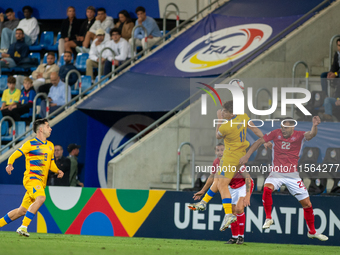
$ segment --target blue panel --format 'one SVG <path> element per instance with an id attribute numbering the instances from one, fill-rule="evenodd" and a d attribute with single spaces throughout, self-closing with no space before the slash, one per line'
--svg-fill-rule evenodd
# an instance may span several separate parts
<path id="1" fill-rule="evenodd" d="M 114 236 L 114 233 L 112 225 L 110 219 L 104 214 L 100 212 L 96 212 L 91 214 L 87 217 L 83 223 L 81 230 L 81 234 L 84 235 L 90 235 L 109 236 Z"/>
<path id="2" fill-rule="evenodd" d="M 126 72 L 108 85 L 103 88 L 77 107 L 81 109 L 111 111 L 141 112 L 158 111 L 162 112 L 171 110 L 172 109 L 190 96 L 190 80 L 185 78 L 167 77 L 156 76 Z"/>
<path id="3" fill-rule="evenodd" d="M 39 211 L 43 216 L 46 223 L 47 228 L 47 232 L 49 233 L 53 233 L 60 234 L 62 233 L 52 216 L 45 205 L 44 203 L 39 209 Z"/>

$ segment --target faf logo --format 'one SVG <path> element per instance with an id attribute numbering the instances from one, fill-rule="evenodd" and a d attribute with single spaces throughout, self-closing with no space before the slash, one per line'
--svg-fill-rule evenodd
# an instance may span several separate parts
<path id="1" fill-rule="evenodd" d="M 263 24 L 245 24 L 219 30 L 208 34 L 196 40 L 190 44 L 183 50 L 180 52 L 175 61 L 175 65 L 180 71 L 187 72 L 201 72 L 217 68 L 227 64 L 233 61 L 235 61 L 251 52 L 268 40 L 272 33 L 272 29 L 269 25 Z"/>

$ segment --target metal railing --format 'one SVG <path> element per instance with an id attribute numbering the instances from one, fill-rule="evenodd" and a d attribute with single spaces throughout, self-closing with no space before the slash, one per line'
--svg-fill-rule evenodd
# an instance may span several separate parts
<path id="1" fill-rule="evenodd" d="M 114 76 L 114 72 L 112 72 L 112 71 L 116 70 L 115 69 L 114 60 L 116 55 L 115 54 L 115 53 L 112 48 L 108 47 L 106 47 L 102 49 L 99 55 L 98 72 L 98 80 L 99 80 L 102 74 L 102 55 L 105 50 L 110 50 L 113 56 L 112 65 L 112 69 L 111 73 L 113 73 L 112 74 L 111 78 L 112 77 Z M 101 85 L 102 84 L 98 85 L 101 86 Z"/>
<path id="2" fill-rule="evenodd" d="M 164 14 L 163 17 L 163 34 L 167 33 L 166 32 L 166 20 L 167 16 L 174 12 L 175 11 L 169 11 L 168 15 L 167 13 L 167 8 L 170 6 L 174 6 L 176 10 L 176 27 L 180 26 L 179 25 L 179 20 L 180 20 L 179 16 L 180 12 L 178 6 L 174 3 L 168 3 L 165 8 Z M 177 27 L 176 33 L 180 32 L 179 31 L 179 30 Z M 166 38 L 164 38 L 163 40 L 165 43 L 166 39 Z"/>
<path id="3" fill-rule="evenodd" d="M 41 92 L 39 93 L 35 96 L 35 97 L 33 101 L 32 120 L 32 123 L 34 123 L 36 118 L 36 106 L 38 98 L 43 97 L 45 99 L 46 103 L 46 119 L 49 115 L 49 109 L 50 103 L 48 99 L 48 97 L 46 93 Z"/>
<path id="4" fill-rule="evenodd" d="M 147 49 L 148 49 L 147 40 L 148 34 L 146 28 L 142 25 L 138 25 L 134 27 L 131 33 L 131 39 L 132 43 L 131 52 L 131 58 L 133 64 L 136 53 L 136 43 L 134 35 L 136 29 L 141 27 L 143 29 L 144 33 L 145 42 L 142 53 L 145 55 L 147 54 L 147 50 L 144 50 L 144 48 Z"/>
<path id="5" fill-rule="evenodd" d="M 82 85 L 81 75 L 79 71 L 74 69 L 72 70 L 70 70 L 67 74 L 65 78 L 66 89 L 65 90 L 65 99 L 66 101 L 64 102 L 68 103 L 68 96 L 69 82 L 69 78 L 72 73 L 73 73 L 77 74 L 78 78 L 78 83 L 76 83 L 75 88 L 76 90 L 77 84 L 79 89 L 79 94 L 81 94 L 81 83 Z M 79 101 L 81 98 L 80 96 Z"/>
<path id="6" fill-rule="evenodd" d="M 270 109 L 270 105 L 271 107 L 273 101 L 272 100 L 272 96 L 269 90 L 265 88 L 261 88 L 257 90 L 255 96 L 255 109 L 259 110 L 258 109 L 258 95 L 263 91 L 267 93 L 269 97 L 268 104 L 268 109 Z M 274 114 L 270 114 L 270 119 L 272 119 L 272 115 Z M 258 115 L 256 115 L 255 118 L 258 118 Z M 276 93 L 275 94 L 276 96 Z M 277 100 L 276 101 L 277 103 Z"/>
<path id="7" fill-rule="evenodd" d="M 294 65 L 292 71 L 292 87 L 295 87 L 295 79 L 297 66 L 301 64 L 302 65 L 305 67 L 305 73 L 306 89 L 309 90 L 309 68 L 306 62 L 302 61 L 297 61 Z M 294 114 L 295 106 L 296 105 L 292 104 L 291 109 L 291 117 L 294 118 Z M 294 93 L 293 94 L 292 98 L 295 98 Z"/>
<path id="8" fill-rule="evenodd" d="M 180 185 L 180 162 L 181 148 L 185 145 L 189 145 L 191 149 L 192 155 L 192 168 L 191 172 L 192 180 L 192 187 L 194 187 L 195 177 L 195 152 L 194 148 L 192 144 L 188 142 L 185 142 L 181 143 L 178 149 L 177 154 L 177 175 L 176 190 L 179 191 Z"/>
<path id="9" fill-rule="evenodd" d="M 259 47 L 247 56 L 245 56 L 243 60 L 235 64 L 220 75 L 212 80 L 208 85 L 212 85 L 216 82 L 221 81 L 231 74 L 233 70 L 235 70 L 246 63 L 254 56 L 274 42 L 279 38 L 289 31 L 295 26 L 297 25 L 305 19 L 311 14 L 319 9 L 324 5 L 329 3 L 329 0 L 325 0 L 290 25 L 268 41 Z M 116 153 L 124 148 L 136 139 L 148 132 L 170 116 L 175 112 L 182 108 L 186 104 L 190 103 L 190 99 L 191 100 L 199 95 L 202 91 L 198 91 L 175 107 L 142 131 L 134 136 L 129 140 L 113 151 Z M 212 5 L 219 2 L 218 0 L 212 3 L 200 11 L 202 12 L 209 8 Z M 179 29 L 187 23 L 189 19 L 188 20 L 180 24 Z M 176 28 L 175 28 L 165 35 L 163 37 L 173 33 Z M 197 12 L 191 19 L 199 15 Z M 141 51 L 138 55 L 143 53 Z"/>
<path id="10" fill-rule="evenodd" d="M 2 127 L 2 123 L 6 120 L 8 120 L 12 122 L 12 143 L 15 139 L 16 132 L 15 127 L 15 122 L 13 118 L 9 116 L 4 116 L 0 121 L 0 149 L 2 146 L 2 131 L 1 133 Z M 11 147 L 14 147 L 14 143 L 13 146 Z"/>

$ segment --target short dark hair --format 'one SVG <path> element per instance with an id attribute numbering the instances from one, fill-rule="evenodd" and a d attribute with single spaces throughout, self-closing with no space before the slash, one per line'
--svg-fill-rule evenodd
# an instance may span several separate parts
<path id="1" fill-rule="evenodd" d="M 23 29 L 19 28 L 17 28 L 16 31 L 18 31 L 18 30 L 22 32 L 24 35 L 24 33 Z"/>
<path id="2" fill-rule="evenodd" d="M 229 101 L 228 101 L 223 104 L 223 108 L 225 108 L 229 113 L 233 114 L 233 100 Z"/>
<path id="3" fill-rule="evenodd" d="M 115 32 L 117 32 L 120 36 L 121 34 L 121 30 L 118 28 L 114 28 L 110 30 L 110 36 L 112 36 L 112 33 Z"/>
<path id="4" fill-rule="evenodd" d="M 40 125 L 43 125 L 47 122 L 49 121 L 45 118 L 44 119 L 40 119 L 36 120 L 35 121 L 33 124 L 33 130 L 36 134 L 37 133 L 37 129 L 38 129 Z"/>
<path id="5" fill-rule="evenodd" d="M 26 9 L 27 10 L 32 14 L 33 12 L 33 8 L 30 6 L 24 6 L 22 9 L 23 13 Z"/>
<path id="6" fill-rule="evenodd" d="M 215 151 L 217 147 L 220 146 L 224 146 L 224 144 L 220 142 L 221 143 L 218 143 L 215 147 Z"/>
<path id="7" fill-rule="evenodd" d="M 54 57 L 55 59 L 55 52 L 49 52 L 48 51 L 47 56 L 49 55 Z"/>
<path id="8" fill-rule="evenodd" d="M 70 51 L 65 51 L 64 54 L 68 53 L 69 54 L 72 56 L 72 52 Z"/>
<path id="9" fill-rule="evenodd" d="M 12 12 L 14 12 L 12 8 L 8 8 L 5 10 L 5 14 Z"/>
<path id="10" fill-rule="evenodd" d="M 338 38 L 336 42 L 338 42 L 336 43 L 340 42 L 340 38 Z"/>
<path id="11" fill-rule="evenodd" d="M 105 13 L 106 13 L 106 9 L 102 7 L 97 9 L 97 13 L 101 11 Z"/>
<path id="12" fill-rule="evenodd" d="M 67 9 L 67 12 L 70 8 L 73 9 L 75 12 L 75 7 L 71 6 L 70 5 Z"/>
<path id="13" fill-rule="evenodd" d="M 144 7 L 140 6 L 136 8 L 135 12 L 136 14 L 140 11 L 142 11 L 144 14 L 145 12 L 146 11 Z"/>
<path id="14" fill-rule="evenodd" d="M 14 76 L 9 76 L 7 80 L 7 83 L 14 84 L 16 84 L 16 78 L 12 77 Z"/>
<path id="15" fill-rule="evenodd" d="M 96 11 L 95 7 L 92 6 L 88 6 L 86 10 L 91 10 L 95 12 L 96 12 Z"/>

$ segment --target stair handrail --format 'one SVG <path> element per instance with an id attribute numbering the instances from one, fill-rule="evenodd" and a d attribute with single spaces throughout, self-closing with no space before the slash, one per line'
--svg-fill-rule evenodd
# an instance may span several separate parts
<path id="1" fill-rule="evenodd" d="M 79 94 L 81 94 L 81 83 L 82 85 L 81 75 L 79 71 L 75 69 L 70 70 L 66 75 L 65 80 L 66 87 L 65 92 L 65 101 L 67 105 L 68 101 L 68 96 L 69 82 L 69 78 L 72 73 L 76 73 L 78 77 L 78 84 Z M 77 86 L 78 85 L 75 85 L 75 90 Z M 81 100 L 81 97 L 79 97 L 79 100 Z"/>
<path id="2" fill-rule="evenodd" d="M 241 61 L 235 64 L 227 70 L 217 77 L 212 80 L 208 85 L 211 85 L 220 80 L 224 80 L 225 76 L 229 76 L 233 70 L 246 62 L 260 51 L 269 45 L 291 29 L 293 27 L 298 24 L 312 13 L 320 8 L 324 5 L 329 2 L 329 0 L 325 0 L 307 13 L 294 22 L 271 39 L 262 45 L 247 56 Z M 139 133 L 134 136 L 127 141 L 116 149 L 115 148 L 114 153 L 116 153 L 121 150 L 125 148 L 126 146 L 152 129 L 175 112 L 179 110 L 184 105 L 188 104 L 194 98 L 202 92 L 199 90 L 184 101 L 175 107 L 160 118 Z M 184 24 L 181 22 L 180 26 Z M 211 4 L 213 4 L 218 1 L 216 1 Z"/>
<path id="3" fill-rule="evenodd" d="M 191 172 L 192 182 L 192 187 L 194 187 L 195 179 L 195 151 L 193 145 L 189 142 L 182 142 L 179 147 L 177 151 L 177 177 L 176 186 L 176 190 L 179 191 L 180 185 L 180 162 L 181 148 L 185 145 L 189 145 L 191 149 L 192 155 L 192 168 Z"/>
<path id="4" fill-rule="evenodd" d="M 2 131 L 1 133 L 2 127 L 2 123 L 6 120 L 8 120 L 12 122 L 12 142 L 15 138 L 16 134 L 15 126 L 15 122 L 13 118 L 9 116 L 4 116 L 0 121 L 0 149 L 2 146 Z M 15 145 L 11 146 L 14 147 L 14 146 Z"/>
<path id="5" fill-rule="evenodd" d="M 179 19 L 180 21 L 179 14 L 180 14 L 179 7 L 174 3 L 168 3 L 165 8 L 163 16 L 163 34 L 167 33 L 166 32 L 166 20 L 167 16 L 174 12 L 175 11 L 169 11 L 168 15 L 167 12 L 167 8 L 170 6 L 174 6 L 176 10 L 176 29 L 177 27 L 176 33 L 180 32 L 179 31 L 179 29 L 177 28 L 179 25 Z M 164 38 L 163 41 L 164 43 L 166 40 L 166 38 Z"/>
<path id="6" fill-rule="evenodd" d="M 144 32 L 145 43 L 144 48 L 148 49 L 148 45 L 147 41 L 148 35 L 147 29 L 141 24 L 140 24 L 136 26 L 135 25 L 131 33 L 131 40 L 132 44 L 131 51 L 131 57 L 132 63 L 136 60 L 134 60 L 136 53 L 136 44 L 134 34 L 136 29 L 138 28 L 142 28 Z M 147 50 L 146 50 L 144 52 L 143 50 L 145 56 L 147 54 Z"/>
<path id="7" fill-rule="evenodd" d="M 303 61 L 298 61 L 293 65 L 292 74 L 292 87 L 295 87 L 295 82 L 296 70 L 298 65 L 303 65 L 305 68 L 305 75 L 306 85 L 306 89 L 309 90 L 309 68 L 307 63 Z M 291 117 L 294 118 L 294 114 L 295 106 L 296 105 L 292 104 L 291 109 Z M 293 92 L 293 98 L 295 97 Z"/>

